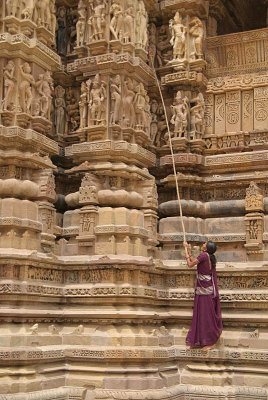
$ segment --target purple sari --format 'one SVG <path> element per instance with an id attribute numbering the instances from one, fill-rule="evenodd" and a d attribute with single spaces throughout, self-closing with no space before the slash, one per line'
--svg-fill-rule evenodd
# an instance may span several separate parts
<path id="1" fill-rule="evenodd" d="M 218 290 L 216 268 L 211 267 L 210 257 L 208 253 L 204 252 L 197 257 L 198 262 L 197 267 L 197 280 L 195 288 L 195 294 L 192 323 L 186 338 L 186 344 L 190 346 L 210 346 L 215 344 L 220 336 L 222 331 L 222 324 L 220 303 Z"/>

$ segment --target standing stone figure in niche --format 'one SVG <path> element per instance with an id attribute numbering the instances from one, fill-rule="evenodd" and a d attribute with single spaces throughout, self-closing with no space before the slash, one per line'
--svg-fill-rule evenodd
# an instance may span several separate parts
<path id="1" fill-rule="evenodd" d="M 55 35 L 56 27 L 57 23 L 56 16 L 56 11 L 55 0 L 54 0 L 49 3 L 50 11 L 50 15 L 49 28 L 53 35 Z"/>
<path id="2" fill-rule="evenodd" d="M 135 124 L 135 115 L 134 106 L 133 104 L 135 95 L 133 82 L 131 78 L 127 78 L 124 82 L 124 86 L 123 107 L 123 112 L 124 120 L 126 127 L 130 127 L 133 128 Z"/>
<path id="3" fill-rule="evenodd" d="M 90 15 L 91 15 L 88 21 L 88 26 L 89 24 L 91 34 L 90 35 L 90 40 L 92 40 L 96 41 L 104 39 L 105 23 L 105 17 L 107 6 L 107 2 L 104 0 L 95 0 L 95 5 L 94 7 L 92 2 L 91 0 L 90 9 Z"/>
<path id="4" fill-rule="evenodd" d="M 20 65 L 20 69 L 22 80 L 21 78 L 21 82 L 19 86 L 19 91 L 20 105 L 23 113 L 24 112 L 30 114 L 32 101 L 33 97 L 32 92 L 32 86 L 35 86 L 35 81 L 31 73 L 31 69 L 30 65 L 26 62 L 24 64 Z"/>
<path id="5" fill-rule="evenodd" d="M 111 82 L 110 86 L 111 98 L 111 124 L 115 124 L 119 123 L 120 118 L 121 96 L 122 92 L 120 75 L 116 75 Z"/>
<path id="6" fill-rule="evenodd" d="M 185 96 L 182 100 L 182 95 L 180 91 L 178 91 L 175 98 L 175 104 L 171 106 L 172 113 L 172 117 L 170 121 L 174 126 L 174 133 L 173 137 L 178 137 L 180 138 L 184 136 L 185 138 L 187 131 L 188 120 L 189 106 L 189 101 L 187 97 Z"/>
<path id="7" fill-rule="evenodd" d="M 204 30 L 203 25 L 201 21 L 198 17 L 194 17 L 190 22 L 189 27 L 190 25 L 190 31 L 189 29 L 190 36 L 192 40 L 190 54 L 190 59 L 192 60 L 197 59 L 201 59 L 202 57 L 202 46 L 204 34 Z"/>
<path id="8" fill-rule="evenodd" d="M 64 97 L 65 93 L 65 89 L 61 86 L 57 86 L 55 89 L 55 123 L 56 133 L 59 134 L 64 134 L 65 128 L 65 113 L 66 105 Z"/>
<path id="9" fill-rule="evenodd" d="M 25 0 L 22 2 L 22 6 L 21 17 L 23 19 L 32 19 L 34 7 L 34 1 L 32 0 Z"/>
<path id="10" fill-rule="evenodd" d="M 34 21 L 38 26 L 42 25 L 43 26 L 47 26 L 48 22 L 50 18 L 49 13 L 50 13 L 50 9 L 49 4 L 50 0 L 36 0 L 35 6 Z"/>
<path id="11" fill-rule="evenodd" d="M 15 74 L 15 65 L 13 61 L 9 60 L 5 68 L 3 73 L 4 81 L 4 93 L 3 106 L 3 110 L 13 109 L 15 99 L 14 98 L 14 90 L 16 81 Z"/>
<path id="12" fill-rule="evenodd" d="M 81 87 L 81 92 L 79 104 L 80 122 L 80 128 L 85 128 L 87 123 L 87 107 L 88 93 L 87 84 L 86 82 L 82 82 Z"/>
<path id="13" fill-rule="evenodd" d="M 138 0 L 136 15 L 136 44 L 141 47 L 146 48 L 148 41 L 147 26 L 148 18 L 146 10 L 144 5 L 143 0 Z"/>
<path id="14" fill-rule="evenodd" d="M 143 128 L 145 125 L 145 111 L 146 97 L 147 93 L 142 83 L 141 83 L 137 86 L 136 90 L 137 90 L 134 100 L 134 107 L 136 114 L 136 123 L 138 127 L 139 128 Z"/>
<path id="15" fill-rule="evenodd" d="M 52 99 L 53 81 L 49 72 L 48 70 L 45 74 L 41 74 L 39 75 L 39 79 L 36 83 L 36 88 L 39 96 L 40 110 L 41 117 L 48 118 L 49 120 L 51 111 Z"/>
<path id="16" fill-rule="evenodd" d="M 15 16 L 13 17 L 17 16 L 18 1 L 14 0 L 6 0 L 6 16 Z"/>
<path id="17" fill-rule="evenodd" d="M 114 1 L 110 8 L 110 13 L 112 16 L 110 24 L 110 30 L 113 36 L 113 38 L 117 40 L 122 38 L 122 28 L 123 12 L 122 7 L 120 4 L 120 0 L 114 0 Z"/>
<path id="18" fill-rule="evenodd" d="M 133 0 L 127 0 L 126 8 L 125 9 L 123 19 L 123 23 L 124 31 L 123 38 L 125 43 L 130 42 L 134 42 L 134 27 L 135 11 L 133 5 Z"/>
<path id="19" fill-rule="evenodd" d="M 66 30 L 66 11 L 65 7 L 60 7 L 59 10 L 59 14 L 57 20 L 57 26 L 58 24 L 56 35 L 56 39 L 57 51 L 59 55 L 66 56 L 67 50 Z"/>
<path id="20" fill-rule="evenodd" d="M 86 9 L 83 2 L 80 1 L 78 7 L 78 12 L 79 18 L 76 24 L 77 40 L 77 46 L 83 46 L 85 37 L 86 18 Z"/>
<path id="21" fill-rule="evenodd" d="M 199 139 L 203 136 L 205 128 L 204 120 L 205 114 L 205 105 L 204 98 L 202 93 L 199 93 L 196 98 L 195 98 L 190 102 L 195 103 L 195 105 L 191 107 L 190 111 L 191 119 L 191 129 L 193 133 L 192 135 L 192 139 Z"/>
<path id="22" fill-rule="evenodd" d="M 186 29 L 182 22 L 179 12 L 176 12 L 175 17 L 174 15 L 174 20 L 171 20 L 169 25 L 172 37 L 171 38 L 170 43 L 173 47 L 173 59 L 176 60 L 181 60 L 185 59 L 185 48 L 186 38 L 185 33 L 186 35 Z"/>
<path id="23" fill-rule="evenodd" d="M 106 98 L 106 92 L 105 83 L 100 81 L 100 75 L 98 74 L 94 77 L 92 88 L 90 92 L 88 108 L 89 112 L 88 114 L 89 118 L 89 126 L 95 125 L 99 125 L 104 122 L 104 102 Z"/>

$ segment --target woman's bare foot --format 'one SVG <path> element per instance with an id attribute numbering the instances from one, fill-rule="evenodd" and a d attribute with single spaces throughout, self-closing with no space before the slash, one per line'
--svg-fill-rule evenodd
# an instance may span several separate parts
<path id="1" fill-rule="evenodd" d="M 193 349 L 196 347 L 194 346 L 186 346 L 187 351 L 188 350 Z"/>
<path id="2" fill-rule="evenodd" d="M 206 351 L 213 349 L 215 347 L 212 345 L 210 346 L 204 346 L 201 350 L 205 352 Z"/>

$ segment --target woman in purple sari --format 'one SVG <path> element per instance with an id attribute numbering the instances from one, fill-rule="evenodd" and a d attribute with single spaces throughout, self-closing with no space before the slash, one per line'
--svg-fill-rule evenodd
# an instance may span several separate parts
<path id="1" fill-rule="evenodd" d="M 216 250 L 216 246 L 214 242 L 208 241 L 203 244 L 201 248 L 202 253 L 195 260 L 190 253 L 190 246 L 184 241 L 184 246 L 186 249 L 186 258 L 188 267 L 191 268 L 197 264 L 197 279 L 195 289 L 194 305 L 192 323 L 186 338 L 187 348 L 202 347 L 202 351 L 206 351 L 212 349 L 214 345 L 220 337 L 222 330 L 222 324 L 220 303 L 218 290 L 216 270 L 216 259 L 214 254 Z"/>

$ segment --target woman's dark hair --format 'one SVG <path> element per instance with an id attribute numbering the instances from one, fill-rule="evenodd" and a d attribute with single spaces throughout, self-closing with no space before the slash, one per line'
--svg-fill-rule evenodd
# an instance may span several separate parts
<path id="1" fill-rule="evenodd" d="M 214 254 L 216 252 L 217 248 L 215 243 L 211 241 L 208 241 L 206 245 L 207 253 L 209 254 L 212 267 L 215 268 L 216 266 L 216 258 Z"/>

